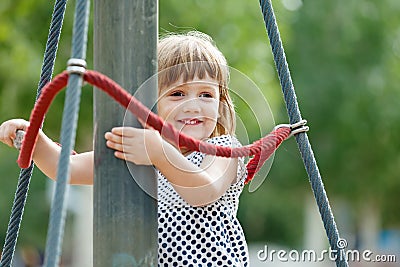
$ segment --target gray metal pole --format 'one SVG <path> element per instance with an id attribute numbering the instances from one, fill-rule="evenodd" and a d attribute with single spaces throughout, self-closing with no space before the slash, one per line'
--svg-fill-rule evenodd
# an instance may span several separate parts
<path id="1" fill-rule="evenodd" d="M 113 152 L 105 146 L 104 133 L 116 126 L 123 126 L 125 110 L 99 90 L 95 90 L 94 95 L 95 160 L 94 183 L 94 235 L 93 262 L 95 267 L 124 266 L 157 266 L 157 204 L 156 200 L 144 192 L 133 179 L 125 162 L 114 157 Z M 94 0 L 94 69 L 106 74 L 113 79 L 132 94 L 139 88 L 141 84 L 156 73 L 157 69 L 158 5 L 158 0 Z M 137 178 L 141 178 L 148 182 L 147 187 L 156 192 L 156 175 L 153 167 L 141 166 L 135 166 L 133 173 Z M 156 81 L 151 89 L 140 93 L 138 98 L 151 109 L 154 104 L 157 96 Z M 131 126 L 139 127 L 139 123 L 133 118 Z"/>

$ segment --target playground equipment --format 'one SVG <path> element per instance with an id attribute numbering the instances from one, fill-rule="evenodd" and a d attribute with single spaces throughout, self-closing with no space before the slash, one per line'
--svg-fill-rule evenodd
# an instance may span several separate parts
<path id="1" fill-rule="evenodd" d="M 260 166 L 279 145 L 285 139 L 294 133 L 305 165 L 332 251 L 337 251 L 336 266 L 348 266 L 337 228 L 314 156 L 306 132 L 307 128 L 304 123 L 299 110 L 294 89 L 273 10 L 271 0 L 261 0 L 260 4 L 264 18 L 289 117 L 290 125 L 285 125 L 278 127 L 268 135 L 250 145 L 238 149 L 234 149 L 202 144 L 198 141 L 181 135 L 138 102 L 133 107 L 128 103 L 137 101 L 113 81 L 100 73 L 86 70 L 85 62 L 86 38 L 88 20 L 89 0 L 77 0 L 72 51 L 72 57 L 67 71 L 55 77 L 53 81 L 49 83 L 53 67 L 66 1 L 58 1 L 55 5 L 52 23 L 38 90 L 38 100 L 31 117 L 31 124 L 27 131 L 22 147 L 18 162 L 22 168 L 15 198 L 0 266 L 10 266 L 15 248 L 17 238 L 32 171 L 31 156 L 37 133 L 43 121 L 43 117 L 52 99 L 56 93 L 68 84 L 62 126 L 61 141 L 62 149 L 59 164 L 55 196 L 51 211 L 46 251 L 45 266 L 58 266 L 59 262 L 65 217 L 65 209 L 64 204 L 68 173 L 68 159 L 74 145 L 77 116 L 81 86 L 84 80 L 109 93 L 113 98 L 140 118 L 164 134 L 170 140 L 176 140 L 178 146 L 184 146 L 194 150 L 222 156 L 233 156 L 237 157 L 255 155 L 248 165 L 249 179 L 253 176 Z M 154 202 L 142 202 L 142 210 L 150 208 L 146 218 L 142 218 L 142 225 L 147 225 L 152 231 L 150 241 L 144 246 L 133 246 L 133 242 L 127 242 L 132 248 L 133 257 L 137 265 L 155 266 L 157 262 L 156 258 L 157 242 L 153 240 L 156 233 L 156 206 L 154 200 L 148 200 Z M 143 0 L 135 2 L 138 11 L 144 12 L 140 18 L 158 19 L 154 13 L 157 9 L 157 2 Z M 95 266 L 110 266 L 107 260 L 113 260 L 107 253 L 97 254 L 95 249 L 95 259 L 102 259 L 94 262 Z M 95 14 L 101 11 L 101 7 L 112 8 L 100 1 L 95 4 Z M 154 28 L 152 28 L 153 39 L 149 38 L 151 45 L 155 46 Z M 125 233 L 118 238 L 128 240 L 130 235 Z M 148 30 L 146 21 L 138 24 L 144 26 L 144 30 Z M 99 210 L 105 202 L 99 200 L 98 204 Z M 109 240 L 99 238 L 102 245 Z M 101 224 L 95 223 L 95 227 L 101 227 Z M 137 235 L 146 235 L 150 233 L 146 232 Z M 95 189 L 97 180 L 95 175 Z M 142 81 L 137 81 L 139 86 Z M 100 249 L 99 253 L 105 251 Z"/>

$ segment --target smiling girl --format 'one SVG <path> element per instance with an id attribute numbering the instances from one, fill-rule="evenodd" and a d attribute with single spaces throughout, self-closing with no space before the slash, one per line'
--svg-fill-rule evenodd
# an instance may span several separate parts
<path id="1" fill-rule="evenodd" d="M 115 157 L 141 165 L 154 165 L 159 172 L 158 181 L 158 237 L 159 245 L 158 262 L 159 266 L 248 266 L 249 257 L 245 237 L 236 215 L 241 194 L 246 176 L 246 171 L 243 158 L 222 158 L 177 148 L 162 138 L 158 132 L 151 128 L 141 129 L 130 127 L 116 127 L 105 133 L 106 145 L 113 150 Z M 208 35 L 198 32 L 190 32 L 185 34 L 164 36 L 159 42 L 158 48 L 159 86 L 159 98 L 157 104 L 159 116 L 185 134 L 197 139 L 218 145 L 236 147 L 241 145 L 234 136 L 235 124 L 235 114 L 233 104 L 228 92 L 229 71 L 225 57 L 216 47 Z M 55 180 L 60 148 L 41 131 L 33 155 L 33 160 L 41 171 L 51 178 Z M 93 151 L 71 155 L 70 165 L 71 175 L 70 184 L 93 184 Z M 0 141 L 11 146 L 17 130 L 26 130 L 30 122 L 20 119 L 5 121 L 0 127 Z"/>

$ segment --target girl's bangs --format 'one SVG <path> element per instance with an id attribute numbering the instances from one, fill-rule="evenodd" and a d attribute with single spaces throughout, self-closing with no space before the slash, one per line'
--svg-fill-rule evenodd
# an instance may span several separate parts
<path id="1" fill-rule="evenodd" d="M 160 71 L 158 75 L 159 83 L 159 88 L 169 87 L 174 84 L 180 81 L 184 83 L 194 80 L 195 78 L 200 79 L 210 78 L 216 80 L 220 86 L 226 86 L 226 84 L 221 66 L 214 62 L 202 61 L 193 61 L 189 62 L 179 63 L 174 65 Z"/>

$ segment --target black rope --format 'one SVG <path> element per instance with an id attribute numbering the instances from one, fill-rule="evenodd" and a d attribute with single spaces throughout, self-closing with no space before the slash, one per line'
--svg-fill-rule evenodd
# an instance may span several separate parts
<path id="1" fill-rule="evenodd" d="M 62 247 L 66 214 L 66 199 L 69 175 L 70 159 L 71 152 L 74 147 L 78 118 L 81 90 L 83 81 L 82 76 L 84 68 L 79 72 L 70 72 L 63 113 L 61 131 L 61 149 L 57 172 L 56 185 L 51 207 L 49 224 L 46 245 L 44 267 L 55 267 L 59 266 Z M 89 16 L 90 0 L 77 0 L 76 3 L 73 33 L 71 58 L 68 62 L 73 65 L 77 60 L 81 64 L 85 65 L 87 41 L 87 36 L 89 21 Z M 70 70 L 74 66 L 69 66 L 66 71 Z"/>
<path id="2" fill-rule="evenodd" d="M 15 195 L 8 226 L 0 263 L 0 267 L 10 267 L 12 263 L 19 232 L 21 222 L 29 188 L 31 178 L 34 167 L 33 162 L 27 169 L 21 169 L 18 181 L 17 189 Z M 39 84 L 38 83 L 36 101 L 40 95 L 42 89 L 46 83 L 50 81 L 53 73 L 56 55 L 62 27 L 63 23 L 67 0 L 56 0 L 51 21 L 42 67 Z"/>
<path id="3" fill-rule="evenodd" d="M 339 234 L 324 186 L 307 134 L 303 132 L 296 135 L 296 139 L 309 179 L 319 210 L 326 232 L 332 252 L 335 252 L 335 259 L 337 267 L 348 267 L 348 265 L 344 250 L 347 244 L 346 240 L 340 238 Z M 272 5 L 271 0 L 260 0 L 260 4 L 269 38 L 273 55 L 286 105 L 290 123 L 293 124 L 302 120 L 294 88 L 280 35 Z"/>

